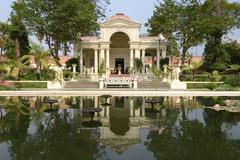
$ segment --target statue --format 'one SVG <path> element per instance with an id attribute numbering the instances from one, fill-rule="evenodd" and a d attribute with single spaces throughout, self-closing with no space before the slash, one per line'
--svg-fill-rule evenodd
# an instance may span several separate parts
<path id="1" fill-rule="evenodd" d="M 179 77 L 181 70 L 179 67 L 175 67 L 173 70 L 173 80 L 176 81 L 180 81 L 179 78 Z"/>
<path id="2" fill-rule="evenodd" d="M 72 65 L 73 69 L 73 73 L 76 73 L 76 69 L 77 65 L 75 64 Z"/>
<path id="3" fill-rule="evenodd" d="M 72 65 L 73 71 L 73 75 L 72 80 L 76 80 L 77 75 L 75 74 L 77 73 L 76 70 L 77 65 L 75 64 Z"/>
<path id="4" fill-rule="evenodd" d="M 168 82 L 167 77 L 168 73 L 167 72 L 167 66 L 165 65 L 163 66 L 164 68 L 163 81 L 164 82 Z"/>
<path id="5" fill-rule="evenodd" d="M 118 68 L 118 74 L 121 75 L 121 68 L 122 70 L 121 64 L 118 64 L 117 70 Z"/>

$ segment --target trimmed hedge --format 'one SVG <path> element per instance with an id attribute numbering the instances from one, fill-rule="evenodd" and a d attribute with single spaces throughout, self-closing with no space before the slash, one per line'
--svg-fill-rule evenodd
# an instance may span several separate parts
<path id="1" fill-rule="evenodd" d="M 200 74 L 202 75 L 197 74 L 193 75 L 187 74 L 181 74 L 179 78 L 181 81 L 195 81 L 199 82 L 197 81 L 202 82 L 211 81 L 211 77 L 209 75 L 205 74 Z"/>
<path id="2" fill-rule="evenodd" d="M 14 90 L 13 91 L 17 89 L 13 86 L 0 86 L 0 91 L 10 90 Z"/>
<path id="3" fill-rule="evenodd" d="M 47 88 L 47 82 L 17 82 L 14 84 L 16 88 Z"/>
<path id="4" fill-rule="evenodd" d="M 219 87 L 221 84 L 217 83 L 187 83 L 187 89 L 207 89 L 214 90 L 214 89 Z"/>

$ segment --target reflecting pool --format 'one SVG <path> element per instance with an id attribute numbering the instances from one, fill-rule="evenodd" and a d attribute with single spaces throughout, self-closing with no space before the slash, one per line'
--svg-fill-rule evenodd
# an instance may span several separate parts
<path id="1" fill-rule="evenodd" d="M 209 109 L 205 109 L 206 106 L 212 106 L 216 104 L 223 105 L 225 100 L 234 100 L 240 103 L 240 97 L 124 97 L 93 96 L 89 97 L 0 97 L 0 160 L 110 160 L 218 160 L 235 160 L 240 158 L 240 113 L 228 113 L 223 111 L 217 112 Z M 92 108 L 98 108 L 94 114 L 87 112 Z M 51 100 L 57 100 L 56 103 L 50 104 Z"/>

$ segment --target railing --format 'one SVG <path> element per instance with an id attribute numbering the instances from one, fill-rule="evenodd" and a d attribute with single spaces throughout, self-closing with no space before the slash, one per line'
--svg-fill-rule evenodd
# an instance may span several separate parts
<path id="1" fill-rule="evenodd" d="M 84 73 L 89 74 L 94 74 L 94 67 L 86 68 L 84 67 L 83 69 Z"/>
<path id="2" fill-rule="evenodd" d="M 132 88 L 133 84 L 133 78 L 129 76 L 125 76 L 117 77 L 113 76 L 115 77 L 110 77 L 106 78 L 105 82 L 104 83 L 105 88 L 112 87 L 117 87 L 122 88 L 127 87 Z"/>

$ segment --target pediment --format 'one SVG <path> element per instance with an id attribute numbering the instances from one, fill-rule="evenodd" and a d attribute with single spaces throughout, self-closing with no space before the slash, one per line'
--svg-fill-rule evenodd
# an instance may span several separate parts
<path id="1" fill-rule="evenodd" d="M 136 22 L 123 19 L 113 19 L 115 20 L 111 20 L 101 23 L 100 26 L 102 28 L 140 28 L 141 26 L 141 24 Z"/>

